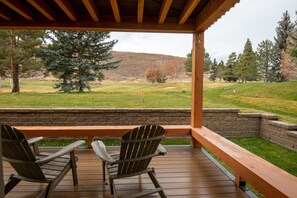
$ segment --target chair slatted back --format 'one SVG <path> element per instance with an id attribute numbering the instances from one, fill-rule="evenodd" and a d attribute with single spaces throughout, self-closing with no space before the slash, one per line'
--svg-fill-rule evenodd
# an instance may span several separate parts
<path id="1" fill-rule="evenodd" d="M 16 129 L 11 127 L 7 125 L 1 125 L 1 129 L 2 145 L 3 159 L 9 162 L 11 165 L 16 171 L 20 176 L 26 177 L 34 179 L 45 179 L 45 177 L 39 165 L 35 163 L 36 159 L 23 133 L 22 133 Z"/>
<path id="2" fill-rule="evenodd" d="M 148 166 L 152 158 L 156 151 L 161 140 L 164 136 L 165 130 L 160 126 L 151 125 L 147 125 L 136 128 L 129 132 L 123 135 L 121 142 L 121 147 L 120 156 L 119 160 L 123 160 L 119 164 L 118 171 L 118 175 L 124 175 L 131 174 L 145 170 Z"/>

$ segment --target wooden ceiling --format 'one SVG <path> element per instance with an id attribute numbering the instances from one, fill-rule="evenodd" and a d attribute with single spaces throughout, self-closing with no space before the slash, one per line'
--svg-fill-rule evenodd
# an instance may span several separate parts
<path id="1" fill-rule="evenodd" d="M 86 30 L 109 31 L 151 32 L 191 33 L 204 31 L 236 4 L 240 0 L 0 0 L 0 29 L 65 29 Z"/>

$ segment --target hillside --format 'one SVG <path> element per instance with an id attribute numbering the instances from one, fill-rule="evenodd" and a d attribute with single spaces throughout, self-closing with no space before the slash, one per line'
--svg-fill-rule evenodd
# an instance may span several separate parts
<path id="1" fill-rule="evenodd" d="M 166 55 L 154 54 L 139 53 L 125 52 L 113 52 L 114 60 L 123 60 L 119 63 L 119 67 L 117 69 L 105 71 L 103 72 L 105 76 L 105 80 L 118 81 L 145 81 L 145 72 L 147 68 L 152 67 L 160 67 L 161 65 L 166 68 L 175 60 L 179 61 L 181 65 L 178 74 L 178 78 L 183 78 L 184 73 L 184 69 L 183 64 L 186 59 L 185 58 Z"/>

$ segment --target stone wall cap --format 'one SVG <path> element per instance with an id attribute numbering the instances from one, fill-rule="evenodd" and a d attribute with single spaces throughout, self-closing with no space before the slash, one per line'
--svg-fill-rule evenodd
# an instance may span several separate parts
<path id="1" fill-rule="evenodd" d="M 20 112 L 24 113 L 29 112 L 91 112 L 89 113 L 96 112 L 179 112 L 183 111 L 186 112 L 190 112 L 191 108 L 0 108 L 0 113 L 10 112 Z"/>
<path id="2" fill-rule="evenodd" d="M 278 120 L 278 116 L 274 114 L 266 113 L 262 113 L 262 118 L 264 118 L 272 120 Z"/>
<path id="3" fill-rule="evenodd" d="M 189 108 L 0 108 L 0 112 L 4 113 L 5 112 L 181 112 L 181 111 L 185 112 L 189 112 L 192 110 Z M 234 113 L 238 113 L 240 110 L 237 108 L 204 108 L 202 111 L 206 113 L 211 112 Z"/>
<path id="4" fill-rule="evenodd" d="M 296 129 L 297 131 L 297 124 L 287 123 L 289 122 L 277 121 L 270 121 L 270 124 L 276 126 L 277 126 L 290 130 L 294 130 Z"/>
<path id="5" fill-rule="evenodd" d="M 294 137 L 296 137 L 297 139 L 297 131 L 287 131 L 287 135 Z"/>
<path id="6" fill-rule="evenodd" d="M 262 113 L 238 113 L 238 117 L 246 117 L 257 118 L 261 118 L 262 117 Z"/>
<path id="7" fill-rule="evenodd" d="M 238 113 L 240 110 L 237 108 L 205 108 L 204 107 L 203 112 L 208 112 L 206 113 L 211 112 L 216 112 L 231 113 Z"/>

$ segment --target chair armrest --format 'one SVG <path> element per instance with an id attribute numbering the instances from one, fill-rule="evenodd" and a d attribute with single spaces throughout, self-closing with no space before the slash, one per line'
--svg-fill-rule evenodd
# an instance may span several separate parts
<path id="1" fill-rule="evenodd" d="M 50 155 L 42 159 L 36 161 L 36 163 L 41 164 L 43 164 L 51 161 L 56 158 L 64 155 L 68 153 L 70 153 L 80 146 L 81 145 L 85 143 L 85 141 L 84 140 L 80 140 L 75 142 L 71 144 L 70 144 L 57 152 Z"/>
<path id="2" fill-rule="evenodd" d="M 158 155 L 164 155 L 168 152 L 167 151 L 160 143 L 159 145 L 156 152 L 160 154 Z"/>
<path id="3" fill-rule="evenodd" d="M 43 137 L 35 137 L 33 138 L 27 140 L 27 141 L 29 145 L 33 147 L 33 149 L 34 155 L 38 155 L 39 153 L 39 148 L 37 142 L 43 139 Z"/>
<path id="4" fill-rule="evenodd" d="M 106 148 L 106 147 L 102 141 L 93 141 L 91 144 L 92 147 L 94 151 L 99 158 L 105 162 L 112 163 L 116 161 L 112 156 L 107 153 Z"/>
<path id="5" fill-rule="evenodd" d="M 27 140 L 29 145 L 33 144 L 43 139 L 43 137 L 33 137 L 35 138 L 31 138 Z"/>

